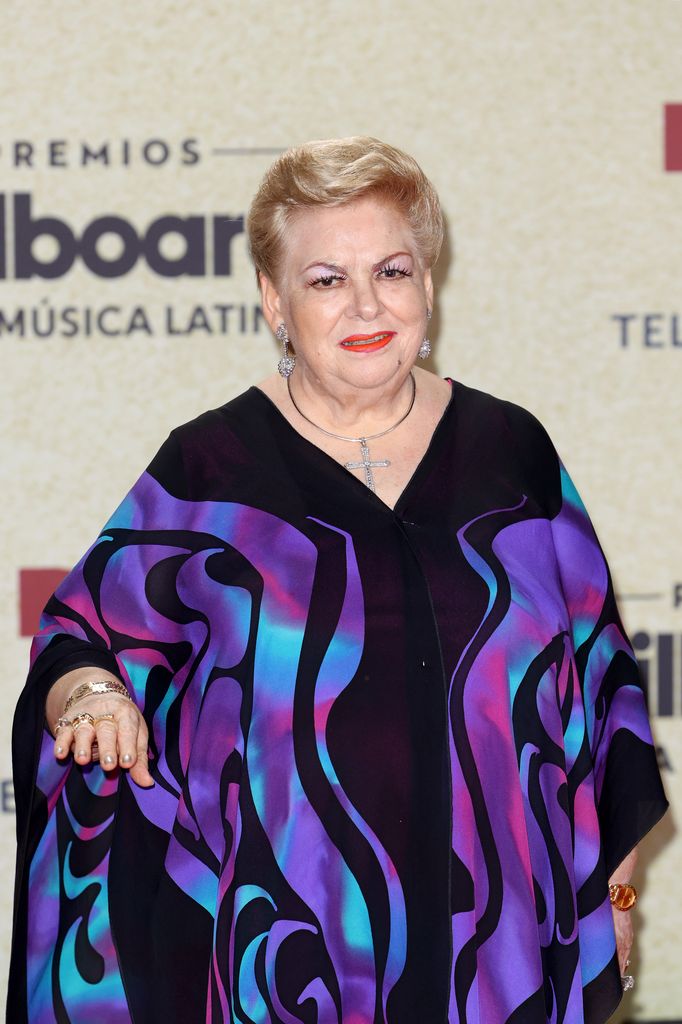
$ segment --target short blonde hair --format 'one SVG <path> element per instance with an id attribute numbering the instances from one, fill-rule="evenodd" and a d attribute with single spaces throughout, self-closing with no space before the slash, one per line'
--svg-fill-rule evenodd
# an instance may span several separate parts
<path id="1" fill-rule="evenodd" d="M 425 266 L 429 268 L 435 263 L 442 245 L 444 233 L 443 216 L 436 191 L 415 160 L 402 151 L 370 136 L 355 136 L 346 138 L 312 141 L 284 152 L 267 171 L 251 204 L 247 218 L 247 232 L 251 255 L 256 271 L 275 281 L 280 264 L 284 237 L 289 220 L 297 211 L 322 206 L 339 206 L 367 196 L 377 196 L 394 203 L 410 225 Z"/>

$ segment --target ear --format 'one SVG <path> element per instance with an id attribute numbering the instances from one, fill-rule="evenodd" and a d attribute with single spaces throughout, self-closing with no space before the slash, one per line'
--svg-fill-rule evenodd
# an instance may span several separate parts
<path id="1" fill-rule="evenodd" d="M 427 307 L 432 310 L 433 308 L 434 291 L 432 278 L 431 269 L 428 268 L 424 270 L 423 280 L 427 299 Z"/>
<path id="2" fill-rule="evenodd" d="M 260 287 L 263 313 L 273 334 L 283 319 L 282 310 L 282 303 L 281 296 L 272 280 L 262 273 L 259 273 L 259 283 Z"/>

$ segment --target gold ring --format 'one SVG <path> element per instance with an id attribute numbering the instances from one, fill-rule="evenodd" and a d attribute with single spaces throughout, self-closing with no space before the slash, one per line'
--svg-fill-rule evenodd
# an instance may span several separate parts
<path id="1" fill-rule="evenodd" d="M 94 719 L 92 715 L 86 712 L 77 715 L 73 718 L 71 724 L 74 731 L 77 731 L 79 727 L 85 724 L 88 724 L 94 727 Z"/>
<path id="2" fill-rule="evenodd" d="M 611 883 L 609 886 L 609 895 L 611 904 L 617 909 L 621 911 L 628 911 L 634 906 L 637 900 L 638 896 L 636 888 L 629 883 Z"/>
<path id="3" fill-rule="evenodd" d="M 94 717 L 94 725 L 96 725 L 102 721 L 114 721 L 115 717 L 114 713 L 102 713 Z"/>

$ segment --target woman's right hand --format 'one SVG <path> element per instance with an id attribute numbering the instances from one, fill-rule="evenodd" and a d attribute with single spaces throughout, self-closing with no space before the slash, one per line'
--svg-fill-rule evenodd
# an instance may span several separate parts
<path id="1" fill-rule="evenodd" d="M 68 697 L 84 682 L 116 677 L 97 668 L 83 668 L 67 673 L 55 682 L 48 695 L 46 706 L 46 716 L 48 727 L 55 738 L 54 751 L 58 760 L 63 761 L 72 753 L 77 764 L 85 765 L 98 760 L 104 771 L 109 772 L 119 767 L 129 771 L 131 778 L 139 785 L 145 787 L 155 785 L 148 768 L 148 730 L 145 720 L 135 704 L 122 695 L 110 692 L 85 696 L 72 705 L 64 717 L 63 712 Z M 93 716 L 94 726 L 87 719 L 76 727 L 58 722 L 60 716 L 72 722 L 80 714 Z M 93 757 L 94 743 L 97 751 Z"/>

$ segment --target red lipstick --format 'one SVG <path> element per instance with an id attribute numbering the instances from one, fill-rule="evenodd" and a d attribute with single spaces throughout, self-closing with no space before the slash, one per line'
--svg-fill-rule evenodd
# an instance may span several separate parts
<path id="1" fill-rule="evenodd" d="M 340 342 L 340 346 L 349 351 L 369 352 L 380 349 L 387 345 L 395 335 L 396 331 L 380 331 L 370 335 L 358 334 L 347 337 Z"/>

